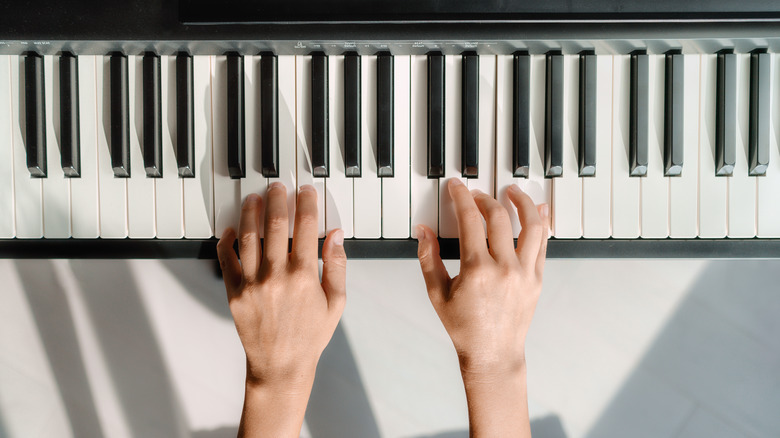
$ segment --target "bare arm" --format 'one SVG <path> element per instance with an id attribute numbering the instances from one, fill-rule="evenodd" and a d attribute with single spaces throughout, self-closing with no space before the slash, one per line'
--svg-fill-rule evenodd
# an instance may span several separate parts
<path id="1" fill-rule="evenodd" d="M 238 236 L 240 263 L 233 249 L 237 234 L 231 229 L 226 230 L 217 247 L 225 282 L 230 309 L 240 338 L 245 350 L 247 364 L 245 397 L 238 437 L 299 437 L 318 361 L 331 338 L 344 309 L 345 295 L 346 256 L 343 247 L 343 233 L 338 229 L 330 233 L 324 244 L 322 282 L 319 278 L 317 250 L 318 243 L 316 191 L 310 186 L 303 186 L 298 196 L 292 250 L 288 254 L 288 221 L 286 188 L 279 183 L 268 188 L 265 212 L 265 251 L 261 249 L 259 235 L 260 218 L 263 202 L 258 195 L 249 195 L 242 207 Z"/>
<path id="2" fill-rule="evenodd" d="M 541 289 L 549 222 L 547 205 L 535 206 L 529 197 L 515 186 L 508 191 L 510 199 L 517 208 L 522 227 L 515 249 L 509 216 L 503 206 L 491 197 L 479 191 L 470 192 L 457 178 L 447 184 L 454 202 L 458 224 L 461 262 L 460 275 L 450 278 L 440 258 L 438 242 L 430 229 L 421 225 L 418 229 L 418 255 L 431 302 L 451 338 L 459 359 L 468 405 L 471 437 L 531 437 L 526 388 L 525 339 Z M 483 216 L 487 224 L 487 243 L 482 220 Z"/>

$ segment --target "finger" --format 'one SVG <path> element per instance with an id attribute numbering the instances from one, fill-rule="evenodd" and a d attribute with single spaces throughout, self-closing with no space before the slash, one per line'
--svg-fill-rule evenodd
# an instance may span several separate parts
<path id="1" fill-rule="evenodd" d="M 292 259 L 297 263 L 308 263 L 316 266 L 318 243 L 318 208 L 317 204 L 318 196 L 315 188 L 311 185 L 302 185 L 297 197 L 297 204 L 293 238 L 292 245 Z"/>
<path id="2" fill-rule="evenodd" d="M 274 182 L 269 188 L 266 195 L 265 224 L 264 229 L 265 243 L 263 263 L 268 262 L 275 264 L 286 262 L 288 251 L 288 246 L 289 226 L 288 217 L 287 194 L 285 186 L 279 182 Z"/>
<path id="3" fill-rule="evenodd" d="M 232 228 L 228 228 L 224 232 L 217 245 L 217 253 L 219 260 L 221 269 L 229 300 L 233 297 L 241 283 L 241 266 L 234 250 L 233 245 L 236 239 L 236 233 Z"/>
<path id="4" fill-rule="evenodd" d="M 343 311 L 346 300 L 346 266 L 347 260 L 343 245 L 343 239 L 344 235 L 342 230 L 338 229 L 330 232 L 323 245 L 322 256 L 323 263 L 322 286 L 328 301 L 328 306 L 340 315 Z"/>
<path id="5" fill-rule="evenodd" d="M 239 253 L 243 274 L 248 280 L 253 281 L 256 277 L 259 266 L 260 258 L 259 220 L 261 201 L 259 196 L 255 194 L 250 194 L 245 200 L 242 206 L 238 229 Z"/>
<path id="6" fill-rule="evenodd" d="M 536 207 L 537 209 L 543 224 L 543 235 L 536 262 L 536 274 L 541 280 L 543 272 L 546 258 L 546 253 L 549 236 L 549 204 L 542 204 Z"/>
<path id="7" fill-rule="evenodd" d="M 507 191 L 509 198 L 516 207 L 518 212 L 518 216 L 521 226 L 521 231 L 518 237 L 516 253 L 520 261 L 523 266 L 534 266 L 537 258 L 539 249 L 543 235 L 547 238 L 544 225 L 534 204 L 530 197 L 521 190 L 515 185 L 511 185 Z"/>
<path id="8" fill-rule="evenodd" d="M 457 178 L 453 178 L 448 183 L 448 189 L 454 205 L 456 217 L 458 224 L 458 229 L 460 252 L 462 262 L 472 259 L 488 255 L 482 217 L 470 193 L 464 184 Z"/>
<path id="9" fill-rule="evenodd" d="M 490 196 L 478 190 L 472 192 L 476 204 L 480 212 L 486 221 L 487 227 L 487 236 L 489 247 L 489 251 L 496 260 L 515 260 L 513 236 L 511 223 L 507 212 L 504 206 Z"/>
<path id="10" fill-rule="evenodd" d="M 430 228 L 424 225 L 417 225 L 418 251 L 418 256 L 422 272 L 426 285 L 430 300 L 436 306 L 445 296 L 448 290 L 450 278 L 440 256 L 440 250 L 438 242 Z"/>

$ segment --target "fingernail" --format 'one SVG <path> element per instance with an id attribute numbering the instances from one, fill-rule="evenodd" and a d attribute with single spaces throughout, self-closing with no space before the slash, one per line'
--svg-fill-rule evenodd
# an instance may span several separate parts
<path id="1" fill-rule="evenodd" d="M 417 238 L 420 242 L 421 241 L 425 239 L 425 230 L 423 226 L 422 225 L 418 225 L 416 226 Z"/>
<path id="2" fill-rule="evenodd" d="M 271 190 L 284 188 L 284 187 L 283 183 L 279 182 L 274 182 L 269 186 L 268 191 L 272 191 Z"/>
<path id="3" fill-rule="evenodd" d="M 549 218 L 549 205 L 545 203 L 545 204 L 542 205 L 541 210 L 542 218 L 546 220 Z"/>
<path id="4" fill-rule="evenodd" d="M 301 186 L 299 189 L 300 192 L 309 191 L 316 191 L 313 185 L 308 184 Z"/>
<path id="5" fill-rule="evenodd" d="M 461 179 L 457 178 L 452 178 L 450 184 L 455 185 L 463 185 L 463 181 Z"/>
<path id="6" fill-rule="evenodd" d="M 248 203 L 253 202 L 257 202 L 257 201 L 259 197 L 257 194 L 253 193 L 252 193 L 245 198 L 243 205 L 245 205 Z"/>
<path id="7" fill-rule="evenodd" d="M 333 241 L 334 245 L 339 246 L 343 246 L 344 235 L 343 230 L 338 229 L 340 230 L 335 231 L 333 235 Z"/>
<path id="8" fill-rule="evenodd" d="M 519 192 L 520 190 L 520 189 L 517 185 L 513 184 L 508 187 L 508 189 L 509 191 L 514 192 Z"/>

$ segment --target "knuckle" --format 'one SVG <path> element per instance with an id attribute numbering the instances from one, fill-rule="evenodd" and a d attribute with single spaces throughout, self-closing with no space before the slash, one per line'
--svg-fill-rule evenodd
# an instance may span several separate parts
<path id="1" fill-rule="evenodd" d="M 248 232 L 250 233 L 244 233 L 240 236 L 239 241 L 239 247 L 244 248 L 248 247 L 248 246 L 256 243 L 258 238 L 257 233 L 253 232 Z"/>
<path id="2" fill-rule="evenodd" d="M 317 225 L 318 220 L 317 215 L 309 212 L 300 212 L 297 221 L 297 225 L 307 227 L 311 227 Z"/>
<path id="3" fill-rule="evenodd" d="M 470 208 L 461 212 L 460 218 L 464 223 L 469 224 L 474 224 L 478 222 L 481 223 L 482 219 L 481 214 L 476 208 Z"/>
<path id="4" fill-rule="evenodd" d="M 275 232 L 286 231 L 289 225 L 287 218 L 281 216 L 274 215 L 267 217 L 265 227 L 270 231 Z"/>

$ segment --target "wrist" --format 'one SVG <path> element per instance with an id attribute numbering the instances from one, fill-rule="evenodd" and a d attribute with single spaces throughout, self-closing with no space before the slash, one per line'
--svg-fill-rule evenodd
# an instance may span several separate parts
<path id="1" fill-rule="evenodd" d="M 461 374 L 464 381 L 469 380 L 488 383 L 492 381 L 503 381 L 514 376 L 521 376 L 525 374 L 526 363 L 524 353 L 508 356 L 493 359 L 489 359 L 462 354 L 458 355 Z"/>
<path id="2" fill-rule="evenodd" d="M 297 394 L 309 394 L 311 390 L 315 376 L 317 363 L 309 364 L 301 364 L 298 366 L 275 370 L 261 369 L 252 366 L 247 362 L 246 380 L 245 382 L 247 391 L 267 390 L 282 394 L 296 395 Z"/>

